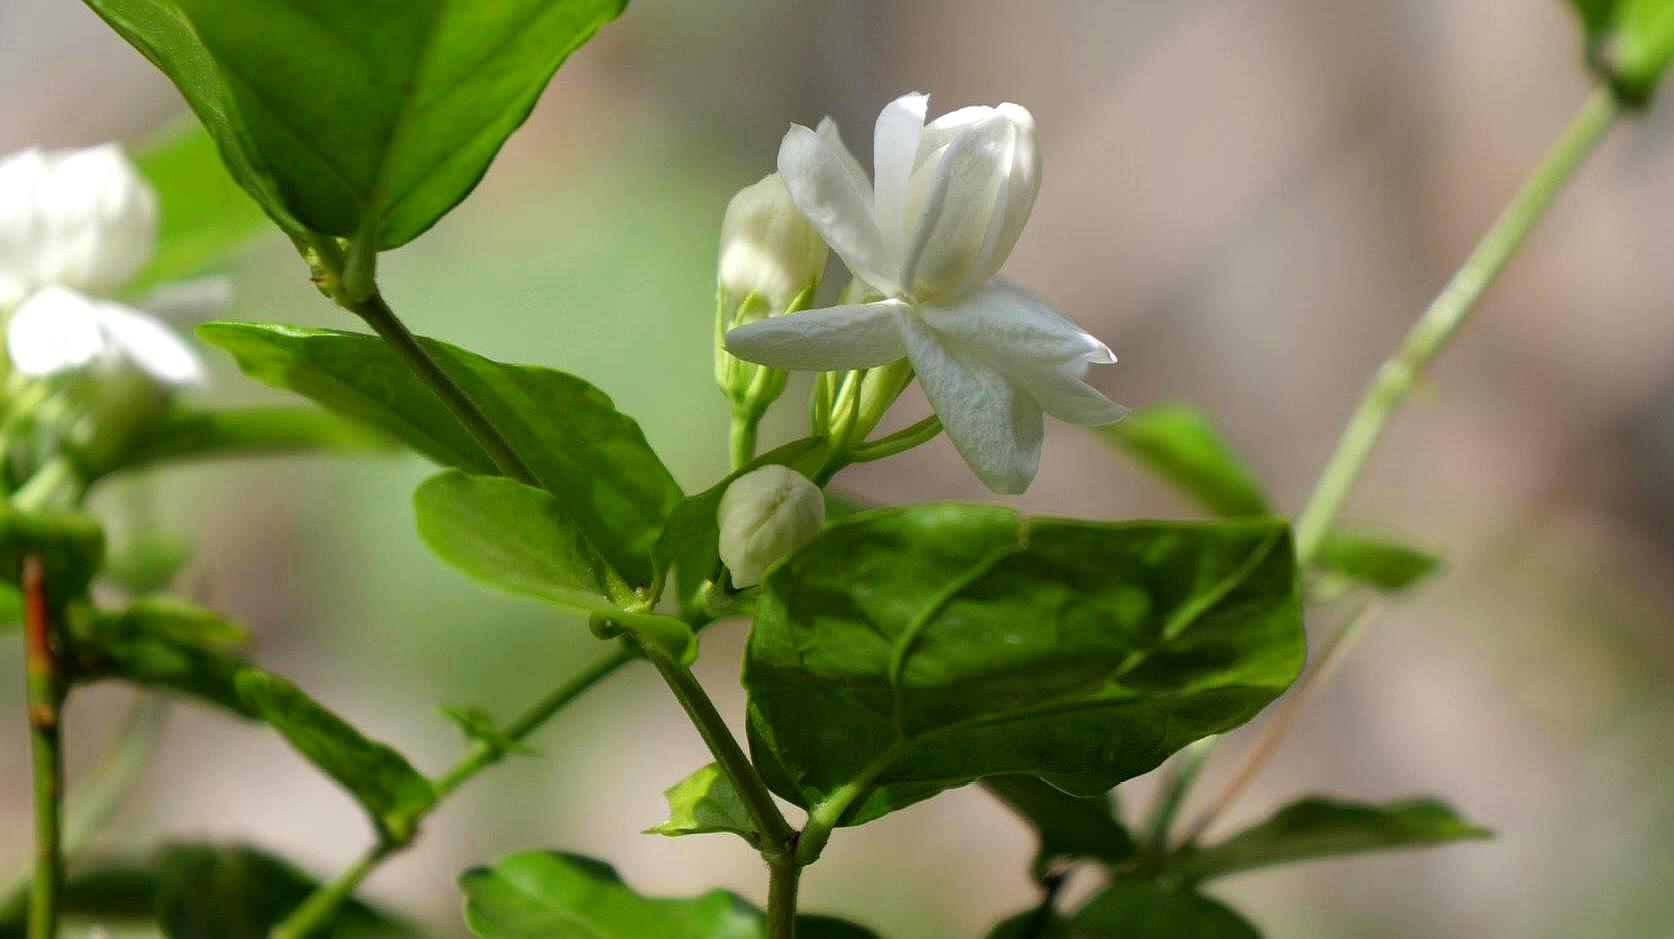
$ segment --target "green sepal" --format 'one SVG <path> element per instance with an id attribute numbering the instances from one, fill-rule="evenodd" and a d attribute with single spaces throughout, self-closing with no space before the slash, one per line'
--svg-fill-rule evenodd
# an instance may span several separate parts
<path id="1" fill-rule="evenodd" d="M 710 763 L 664 791 L 669 807 L 669 819 L 643 833 L 676 836 L 706 833 L 732 832 L 759 849 L 761 839 L 747 808 L 728 775 L 716 763 Z"/>

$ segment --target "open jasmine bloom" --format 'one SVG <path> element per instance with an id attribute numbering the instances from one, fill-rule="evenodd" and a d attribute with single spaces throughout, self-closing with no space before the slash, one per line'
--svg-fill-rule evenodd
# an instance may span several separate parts
<path id="1" fill-rule="evenodd" d="M 1022 231 L 1039 189 L 1040 167 L 1032 116 L 1021 106 L 965 107 L 926 124 L 927 95 L 908 94 L 886 105 L 877 122 L 874 142 L 875 190 L 827 118 L 816 131 L 794 124 L 781 145 L 777 167 L 797 206 L 854 274 L 885 300 L 825 308 L 742 326 L 726 334 L 726 347 L 740 358 L 780 368 L 823 371 L 872 368 L 908 357 L 953 444 L 980 479 L 995 492 L 1021 493 L 1037 474 L 1044 412 L 1076 425 L 1115 423 L 1126 411 L 1082 381 L 1089 365 L 1114 363 L 1110 349 L 1028 290 L 996 276 Z"/>
<path id="2" fill-rule="evenodd" d="M 204 371 L 191 346 L 148 310 L 195 317 L 210 315 L 227 302 L 225 281 L 211 279 L 163 288 L 133 307 L 103 298 L 132 279 L 153 256 L 157 239 L 157 198 L 149 185 L 115 145 L 63 152 L 23 151 L 0 160 L 0 310 L 12 311 L 7 330 L 8 353 L 19 372 L 36 378 L 91 367 L 134 366 L 164 387 L 200 384 Z"/>

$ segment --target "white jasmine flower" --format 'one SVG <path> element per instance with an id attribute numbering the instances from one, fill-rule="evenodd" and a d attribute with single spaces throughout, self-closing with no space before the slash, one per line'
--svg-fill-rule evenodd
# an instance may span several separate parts
<path id="1" fill-rule="evenodd" d="M 1040 170 L 1033 118 L 1022 106 L 966 107 L 925 124 L 927 96 L 910 93 L 888 104 L 877 120 L 874 143 L 875 190 L 828 118 L 815 130 L 794 124 L 781 145 L 777 168 L 797 206 L 854 275 L 885 300 L 814 310 L 742 326 L 726 334 L 727 349 L 740 358 L 780 368 L 823 371 L 877 367 L 907 357 L 956 448 L 982 481 L 996 492 L 1021 493 L 1036 475 L 1043 432 L 1042 411 L 1074 424 L 1093 425 L 1115 422 L 1127 412 L 1082 381 L 1089 364 L 1114 363 L 1112 351 L 1036 295 L 996 275 L 1014 246 L 1036 199 Z"/>
<path id="2" fill-rule="evenodd" d="M 720 284 L 733 298 L 741 300 L 753 293 L 765 301 L 770 311 L 783 311 L 800 294 L 817 282 L 825 266 L 829 249 L 797 208 L 779 175 L 774 173 L 739 191 L 728 203 L 722 226 L 718 272 Z"/>
<path id="3" fill-rule="evenodd" d="M 778 465 L 766 465 L 739 476 L 730 484 L 721 499 L 717 513 L 720 558 L 729 569 L 734 586 L 745 587 L 760 583 L 766 568 L 811 540 L 821 529 L 825 516 L 824 496 L 818 486 L 794 470 Z"/>
<path id="4" fill-rule="evenodd" d="M 226 281 L 207 279 L 160 289 L 134 307 L 104 298 L 133 278 L 154 254 L 157 238 L 158 198 L 138 171 L 113 144 L 83 150 L 56 152 L 28 150 L 0 159 L 0 310 L 13 310 L 7 333 L 8 353 L 19 372 L 37 377 L 95 366 L 132 365 L 165 386 L 194 385 L 203 379 L 203 369 L 190 345 L 149 311 L 208 315 L 226 303 Z"/>

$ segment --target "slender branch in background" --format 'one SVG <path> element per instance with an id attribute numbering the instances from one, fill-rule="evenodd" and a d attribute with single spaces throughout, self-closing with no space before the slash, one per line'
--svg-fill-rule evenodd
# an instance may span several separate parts
<path id="1" fill-rule="evenodd" d="M 23 559 L 21 577 L 25 603 L 24 615 L 27 712 L 31 744 L 34 809 L 34 870 L 28 920 L 29 939 L 57 939 L 58 903 L 63 878 L 61 816 L 64 783 L 60 720 L 65 688 L 60 673 L 44 569 L 40 558 L 31 554 Z"/>
<path id="2" fill-rule="evenodd" d="M 1404 404 L 1422 374 L 1474 312 L 1483 295 L 1587 157 L 1607 134 L 1620 110 L 1611 92 L 1601 88 L 1590 96 L 1461 267 L 1409 331 L 1394 354 L 1380 368 L 1348 424 L 1296 523 L 1298 555 L 1304 565 L 1313 560 L 1323 539 L 1393 414 Z"/>
<path id="3" fill-rule="evenodd" d="M 352 865 L 330 881 L 320 886 L 270 932 L 270 939 L 297 939 L 311 935 L 333 919 L 339 907 L 379 865 L 405 848 L 405 844 L 380 842 L 367 849 Z M 544 697 L 507 725 L 502 734 L 506 742 L 521 743 L 567 705 L 639 655 L 624 644 L 612 653 L 599 659 Z M 414 822 L 419 822 L 436 810 L 447 796 L 484 770 L 504 759 L 505 747 L 492 742 L 479 740 L 447 771 L 432 781 L 437 800 Z"/>
<path id="4" fill-rule="evenodd" d="M 1302 712 L 1318 693 L 1362 632 L 1377 605 L 1369 600 L 1352 612 L 1325 643 L 1316 661 L 1282 700 L 1275 714 L 1241 764 L 1213 798 L 1208 806 L 1185 831 L 1181 843 L 1189 844 L 1197 840 L 1245 790 L 1270 760 L 1296 724 Z M 1160 834 L 1166 839 L 1166 830 Z"/>

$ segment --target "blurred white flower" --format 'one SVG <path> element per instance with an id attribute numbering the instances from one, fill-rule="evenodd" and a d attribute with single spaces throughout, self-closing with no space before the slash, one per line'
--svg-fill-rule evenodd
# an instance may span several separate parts
<path id="1" fill-rule="evenodd" d="M 727 488 L 718 506 L 719 554 L 737 588 L 759 584 L 767 568 L 816 536 L 824 523 L 825 505 L 823 493 L 812 481 L 787 467 L 769 464 L 739 476 Z"/>
<path id="2" fill-rule="evenodd" d="M 7 334 L 8 353 L 19 372 L 36 377 L 89 367 L 130 364 L 165 386 L 200 383 L 204 371 L 192 347 L 147 310 L 208 316 L 227 302 L 225 281 L 209 279 L 164 288 L 133 307 L 104 298 L 131 280 L 151 258 L 156 248 L 158 209 L 156 193 L 114 144 L 82 150 L 55 152 L 28 150 L 0 159 L 0 309 L 13 311 Z"/>
<path id="3" fill-rule="evenodd" d="M 783 311 L 795 298 L 817 282 L 825 267 L 828 251 L 826 245 L 797 208 L 779 175 L 774 173 L 739 191 L 728 203 L 722 226 L 718 274 L 721 287 L 739 301 L 753 293 L 765 301 L 770 311 Z"/>
<path id="4" fill-rule="evenodd" d="M 1021 493 L 1036 475 L 1043 432 L 1042 411 L 1074 424 L 1095 425 L 1116 422 L 1127 412 L 1082 381 L 1089 365 L 1114 363 L 1112 351 L 1036 295 L 996 275 L 1014 246 L 1034 204 L 1041 174 L 1033 118 L 1022 106 L 966 107 L 925 124 L 927 96 L 910 93 L 888 104 L 878 118 L 874 140 L 875 190 L 827 117 L 816 131 L 794 124 L 782 142 L 777 167 L 796 205 L 856 277 L 887 299 L 815 310 L 741 326 L 726 335 L 727 350 L 743 359 L 782 368 L 820 371 L 872 368 L 908 357 L 954 445 L 982 481 L 995 492 Z"/>

